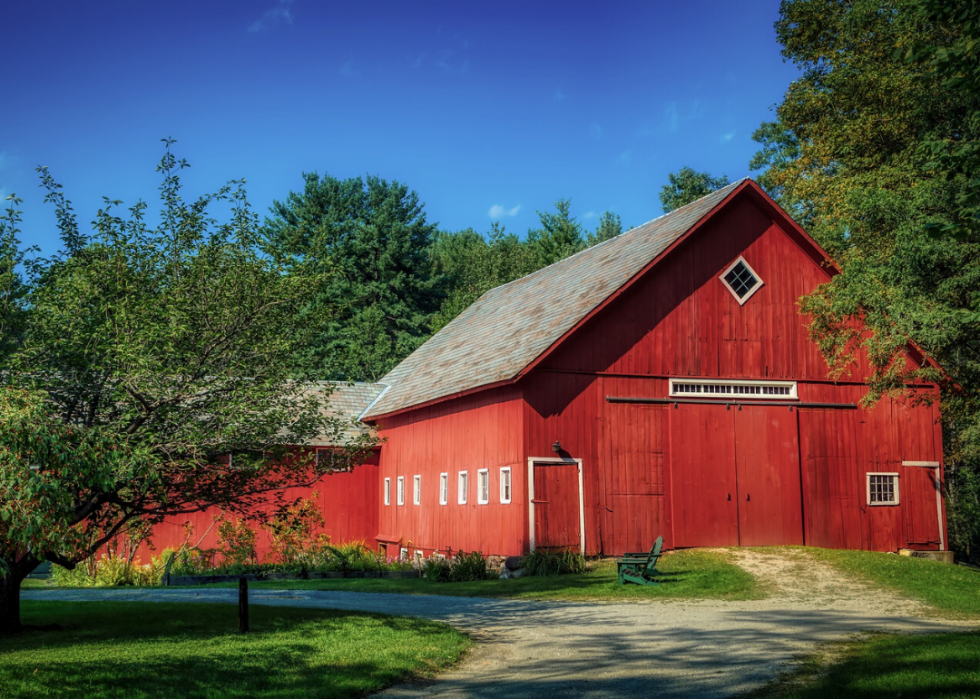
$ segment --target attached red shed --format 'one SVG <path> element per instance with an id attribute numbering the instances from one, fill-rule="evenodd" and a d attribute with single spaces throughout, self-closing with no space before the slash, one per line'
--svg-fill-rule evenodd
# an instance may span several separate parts
<path id="1" fill-rule="evenodd" d="M 945 548 L 945 515 L 941 496 L 942 446 L 937 386 L 924 384 L 909 388 L 932 402 L 883 400 L 871 411 L 859 407 L 867 368 L 862 359 L 853 367 L 852 380 L 832 381 L 795 302 L 836 273 L 823 251 L 751 180 L 742 180 L 678 210 L 521 279 L 488 292 L 381 380 L 387 387 L 364 414 L 384 438 L 378 484 L 379 535 L 385 543 L 425 552 L 478 549 L 489 554 L 518 554 L 537 547 L 571 547 L 590 553 L 612 554 L 648 548 L 659 533 L 670 547 L 794 544 L 878 550 Z"/>

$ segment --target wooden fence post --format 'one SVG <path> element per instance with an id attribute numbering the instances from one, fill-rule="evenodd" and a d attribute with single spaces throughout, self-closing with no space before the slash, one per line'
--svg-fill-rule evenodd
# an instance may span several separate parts
<path id="1" fill-rule="evenodd" d="M 239 623 L 239 631 L 246 634 L 249 630 L 248 586 L 248 580 L 243 576 L 239 578 L 239 603 L 238 607 Z"/>

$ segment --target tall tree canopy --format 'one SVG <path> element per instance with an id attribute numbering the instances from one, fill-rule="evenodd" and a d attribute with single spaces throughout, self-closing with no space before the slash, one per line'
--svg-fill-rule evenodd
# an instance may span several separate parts
<path id="1" fill-rule="evenodd" d="M 765 124 L 755 135 L 763 147 L 752 163 L 765 168 L 762 179 L 836 261 L 843 272 L 802 301 L 802 309 L 811 317 L 811 331 L 837 375 L 846 375 L 853 353 L 863 348 L 872 364 L 870 400 L 886 392 L 901 392 L 912 380 L 940 378 L 928 366 L 907 371 L 903 350 L 912 338 L 937 359 L 961 390 L 948 390 L 944 396 L 951 537 L 960 551 L 980 551 L 980 406 L 975 397 L 980 384 L 980 329 L 975 309 L 980 303 L 980 245 L 975 224 L 980 173 L 975 158 L 980 121 L 977 3 L 901 0 L 784 0 L 775 28 L 785 56 L 803 70 L 777 109 L 777 124 Z M 860 316 L 871 333 L 859 334 L 850 319 Z"/>
<path id="2" fill-rule="evenodd" d="M 542 268 L 580 251 L 586 247 L 581 225 L 570 213 L 571 202 L 567 199 L 559 199 L 555 204 L 555 212 L 538 212 L 541 228 L 529 231 L 528 240 L 536 254 L 538 267 Z"/>
<path id="3" fill-rule="evenodd" d="M 589 247 L 593 246 L 611 239 L 619 235 L 623 232 L 623 228 L 620 216 L 610 211 L 606 211 L 600 216 L 599 223 L 595 232 L 587 234 L 587 243 Z"/>
<path id="4" fill-rule="evenodd" d="M 668 183 L 662 187 L 659 195 L 663 211 L 668 213 L 729 184 L 728 176 L 715 177 L 706 172 L 699 172 L 685 166 L 677 172 L 668 174 Z"/>
<path id="5" fill-rule="evenodd" d="M 18 310 L 20 331 L 0 357 L 0 634 L 19 628 L 18 592 L 22 578 L 45 558 L 70 568 L 117 535 L 142 531 L 168 515 L 201 510 L 216 503 L 244 512 L 259 494 L 308 481 L 317 476 L 306 458 L 284 459 L 288 445 L 302 444 L 314 434 L 339 434 L 343 426 L 322 416 L 324 398 L 291 380 L 291 357 L 310 340 L 300 314 L 318 283 L 316 271 L 303 264 L 287 267 L 280 258 L 262 252 L 258 223 L 239 181 L 190 203 L 181 198 L 180 171 L 187 165 L 169 153 L 161 161 L 161 220 L 155 227 L 146 222 L 147 205 L 141 200 L 120 216 L 118 202 L 107 200 L 95 218 L 93 235 L 82 234 L 60 186 L 41 168 L 42 182 L 57 213 L 65 250 L 50 260 L 29 259 Z M 20 213 L 12 206 L 0 224 L 8 242 L 7 260 L 19 257 L 13 242 Z M 230 220 L 219 222 L 207 213 L 217 201 L 231 208 Z"/>
<path id="6" fill-rule="evenodd" d="M 305 172 L 303 192 L 291 192 L 284 202 L 275 201 L 264 228 L 273 249 L 298 264 L 309 264 L 324 274 L 324 281 L 304 313 L 306 321 L 316 332 L 301 361 L 302 372 L 315 378 L 371 381 L 379 379 L 427 338 L 433 316 L 441 304 L 441 278 L 433 275 L 428 252 L 436 227 L 428 222 L 418 195 L 400 183 L 374 177 L 342 179 Z"/>

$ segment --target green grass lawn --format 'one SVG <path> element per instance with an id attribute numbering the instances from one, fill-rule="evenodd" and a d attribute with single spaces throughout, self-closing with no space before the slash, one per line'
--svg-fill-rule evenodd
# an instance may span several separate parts
<path id="1" fill-rule="evenodd" d="M 23 623 L 37 627 L 58 624 L 58 629 L 37 628 L 0 641 L 0 697 L 209 697 L 358 697 L 414 675 L 427 675 L 456 661 L 471 642 L 462 634 L 442 624 L 425 620 L 325 610 L 250 607 L 251 633 L 237 633 L 237 608 L 231 605 L 43 602 L 23 601 Z"/>
<path id="2" fill-rule="evenodd" d="M 980 571 L 933 561 L 877 552 L 834 550 L 813 548 L 805 550 L 817 559 L 832 565 L 843 573 L 891 588 L 903 595 L 921 600 L 951 615 L 969 617 L 980 616 Z"/>
<path id="3" fill-rule="evenodd" d="M 948 699 L 980 697 L 980 632 L 912 636 L 879 635 L 829 647 L 807 659 L 798 669 L 753 693 L 748 697 L 791 697 L 795 699 L 814 699 L 834 697 L 872 698 L 897 697 L 915 698 L 942 697 Z"/>
<path id="4" fill-rule="evenodd" d="M 249 583 L 251 588 L 320 590 L 495 597 L 560 600 L 615 600 L 701 598 L 728 599 L 758 599 L 766 596 L 766 590 L 754 577 L 732 563 L 729 554 L 717 551 L 685 550 L 662 556 L 657 567 L 663 574 L 660 584 L 654 586 L 618 585 L 615 562 L 611 560 L 592 563 L 590 571 L 583 574 L 453 583 L 436 583 L 420 579 L 369 579 L 287 580 Z M 228 587 L 236 584 L 213 585 Z"/>

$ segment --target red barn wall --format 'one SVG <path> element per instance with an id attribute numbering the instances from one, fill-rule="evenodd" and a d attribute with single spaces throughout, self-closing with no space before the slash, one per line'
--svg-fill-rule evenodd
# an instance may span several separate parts
<path id="1" fill-rule="evenodd" d="M 290 504 L 301 498 L 310 498 L 316 492 L 319 509 L 326 521 L 320 531 L 329 535 L 334 543 L 362 541 L 371 548 L 377 548 L 375 537 L 377 531 L 378 503 L 374 495 L 378 489 L 378 455 L 376 451 L 363 465 L 356 467 L 350 472 L 341 472 L 325 475 L 311 488 L 291 488 L 284 491 L 280 500 L 270 494 L 265 504 L 254 508 L 257 513 L 270 514 L 282 503 Z M 204 549 L 213 549 L 219 546 L 217 535 L 218 519 L 238 520 L 237 516 L 215 507 L 201 512 L 170 517 L 152 530 L 151 540 L 154 555 L 166 548 L 180 548 L 184 543 Z M 254 522 L 250 524 L 257 533 L 256 551 L 261 562 L 272 561 L 268 532 Z M 146 545 L 140 556 L 146 559 Z"/>
<path id="2" fill-rule="evenodd" d="M 742 196 L 730 204 L 640 280 L 566 340 L 522 384 L 527 407 L 523 424 L 529 457 L 548 457 L 557 439 L 570 457 L 583 459 L 587 550 L 609 554 L 645 549 L 660 532 L 672 546 L 762 544 L 782 531 L 780 542 L 884 550 L 907 546 L 937 548 L 938 524 L 930 533 L 927 519 L 935 518 L 934 487 L 926 470 L 901 467 L 902 460 L 941 461 L 938 404 L 911 406 L 886 400 L 873 410 L 796 410 L 754 407 L 737 416 L 723 406 L 684 406 L 677 412 L 665 406 L 607 403 L 605 396 L 667 397 L 667 377 L 796 380 L 801 401 L 857 403 L 867 390 L 858 380 L 836 384 L 828 380 L 826 363 L 809 337 L 796 304 L 799 297 L 831 278 L 751 197 Z M 741 253 L 765 284 L 742 306 L 717 278 Z M 865 474 L 872 471 L 900 472 L 901 506 L 866 506 Z M 866 375 L 867 362 L 859 356 L 851 371 L 856 380 Z M 756 461 L 770 465 L 765 475 L 756 471 Z"/>
<path id="3" fill-rule="evenodd" d="M 379 534 L 400 542 L 403 547 L 429 555 L 434 551 L 480 550 L 487 554 L 509 555 L 521 553 L 525 544 L 527 526 L 526 477 L 520 420 L 522 405 L 520 391 L 513 387 L 504 387 L 445 402 L 380 420 L 379 433 L 386 441 L 382 447 L 379 483 L 372 494 L 379 504 Z M 490 496 L 488 504 L 477 504 L 477 472 L 484 467 L 490 471 Z M 512 502 L 502 505 L 499 495 L 500 468 L 511 467 Z M 467 505 L 458 504 L 458 472 L 466 470 L 469 481 Z M 439 476 L 444 472 L 449 474 L 448 504 L 439 505 Z M 421 505 L 413 505 L 413 478 L 416 474 L 421 476 Z M 405 504 L 398 506 L 396 497 L 398 476 L 405 479 Z M 385 477 L 391 479 L 391 503 L 385 507 L 382 492 Z"/>

